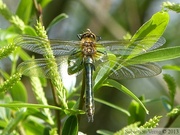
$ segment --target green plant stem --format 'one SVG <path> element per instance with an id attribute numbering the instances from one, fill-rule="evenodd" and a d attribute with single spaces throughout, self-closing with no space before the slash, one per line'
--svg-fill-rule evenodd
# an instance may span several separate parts
<path id="1" fill-rule="evenodd" d="M 45 57 L 47 61 L 46 60 L 49 70 L 50 70 L 51 78 L 52 91 L 54 98 L 55 103 L 57 107 L 62 107 L 62 109 L 64 109 L 68 108 L 66 100 L 66 91 L 63 86 L 62 81 L 59 75 L 58 68 L 56 67 L 58 67 L 55 59 L 49 42 L 46 43 L 41 46 L 46 50 L 43 50 L 47 53 L 43 56 Z M 43 38 L 48 40 L 48 38 L 45 30 L 42 24 L 38 22 L 36 28 L 39 36 Z M 57 123 L 57 127 L 59 135 L 61 134 L 61 124 L 60 111 L 57 111 L 56 114 Z"/>
<path id="2" fill-rule="evenodd" d="M 40 4 L 38 4 L 37 0 L 33 0 L 34 5 L 36 9 L 36 14 L 39 21 L 39 23 L 40 21 L 42 25 L 43 23 L 42 17 L 43 19 L 42 14 L 42 8 Z"/>
<path id="3" fill-rule="evenodd" d="M 57 123 L 58 134 L 60 135 L 61 133 L 62 128 L 61 127 L 61 123 L 60 110 L 55 110 Z M 59 107 L 60 106 L 60 102 L 57 96 L 57 91 L 53 85 L 52 82 L 50 82 L 51 86 L 54 99 L 55 105 L 55 106 Z"/>
<path id="4" fill-rule="evenodd" d="M 18 125 L 18 129 L 17 129 L 19 134 L 22 135 L 26 135 L 25 131 L 21 123 Z"/>
<path id="5" fill-rule="evenodd" d="M 172 124 L 177 118 L 179 115 L 175 115 L 175 116 L 169 118 L 169 119 L 166 125 L 165 124 L 165 128 L 169 128 Z"/>
<path id="6" fill-rule="evenodd" d="M 84 103 L 84 99 L 85 85 L 85 72 L 83 69 L 83 74 L 82 87 L 80 97 L 79 105 L 78 109 L 81 110 L 83 109 Z M 78 116 L 78 120 L 80 123 L 80 117 L 81 115 Z"/>

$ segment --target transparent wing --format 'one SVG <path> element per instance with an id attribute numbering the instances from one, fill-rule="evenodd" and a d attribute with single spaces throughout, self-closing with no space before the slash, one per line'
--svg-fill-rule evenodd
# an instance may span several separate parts
<path id="1" fill-rule="evenodd" d="M 96 43 L 97 50 L 98 50 L 103 47 L 104 47 L 106 51 L 110 51 L 112 53 L 116 55 L 121 55 L 138 54 L 142 52 L 146 52 L 146 51 L 155 49 L 161 46 L 165 43 L 166 40 L 162 37 L 159 38 L 159 36 L 150 36 L 152 37 L 139 38 L 132 42 L 131 40 L 127 40 L 111 41 L 101 41 Z M 25 49 L 36 53 L 44 55 L 46 52 L 43 46 L 43 44 L 51 43 L 51 48 L 55 56 L 70 55 L 74 51 L 80 50 L 80 41 L 69 41 L 51 40 L 47 40 L 39 37 L 35 37 L 26 35 L 20 35 L 22 36 L 18 36 L 14 39 L 14 43 L 19 46 L 20 46 Z"/>
<path id="2" fill-rule="evenodd" d="M 150 77 L 160 74 L 162 70 L 161 71 L 161 67 L 160 67 L 155 63 L 147 63 L 143 64 L 138 64 L 126 66 L 122 66 L 120 69 L 113 71 L 113 72 L 110 76 L 110 78 L 117 80 L 124 79 L 130 79 L 137 78 Z"/>
<path id="3" fill-rule="evenodd" d="M 116 55 L 122 55 L 137 54 L 151 50 L 155 49 L 161 46 L 166 42 L 165 38 L 161 37 L 159 39 L 159 36 L 150 36 L 152 37 L 148 37 L 136 39 L 133 43 L 131 40 L 127 40 L 111 41 L 101 41 L 96 43 L 99 44 L 103 46 L 106 50 L 111 52 Z"/>
<path id="4" fill-rule="evenodd" d="M 18 36 L 14 39 L 14 43 L 18 46 L 20 46 L 24 49 L 40 54 L 44 55 L 46 52 L 43 46 L 43 44 L 45 44 L 50 43 L 51 45 L 52 50 L 54 55 L 57 56 L 59 56 L 68 55 L 72 53 L 72 51 L 75 51 L 79 49 L 79 41 L 68 41 L 52 40 L 47 40 L 43 38 L 30 36 L 28 35 L 20 35 L 22 36 Z"/>
<path id="5" fill-rule="evenodd" d="M 51 78 L 50 70 L 52 70 L 48 67 L 47 63 L 47 59 L 41 58 L 43 59 L 38 59 L 30 60 L 23 62 L 20 64 L 19 63 L 18 69 L 17 67 L 18 72 L 22 73 L 23 75 L 30 76 L 42 77 L 47 78 Z M 66 56 L 63 56 L 56 58 L 57 67 L 60 75 L 61 75 L 65 72 L 69 73 L 68 72 L 68 67 L 67 69 L 68 65 L 67 60 L 68 57 Z M 75 73 L 74 75 L 76 75 Z M 63 77 L 62 75 L 61 77 Z"/>
<path id="6" fill-rule="evenodd" d="M 102 77 L 109 78 L 117 80 L 127 79 L 142 78 L 151 77 L 160 74 L 162 70 L 160 66 L 158 64 L 150 62 L 149 63 L 145 63 L 130 65 L 124 61 L 123 60 L 118 62 L 113 60 L 109 60 L 109 61 L 102 63 L 99 64 L 97 70 L 95 72 L 95 81 L 98 82 Z"/>

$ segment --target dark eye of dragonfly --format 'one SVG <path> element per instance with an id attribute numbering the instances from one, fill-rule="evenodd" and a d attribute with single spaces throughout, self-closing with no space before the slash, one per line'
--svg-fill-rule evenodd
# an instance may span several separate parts
<path id="1" fill-rule="evenodd" d="M 96 40 L 96 35 L 89 30 L 91 29 L 87 29 L 87 31 L 85 33 L 81 34 L 79 34 L 77 35 L 80 40 L 87 38 L 92 38 L 90 39 Z M 98 39 L 99 41 L 99 38 Z"/>

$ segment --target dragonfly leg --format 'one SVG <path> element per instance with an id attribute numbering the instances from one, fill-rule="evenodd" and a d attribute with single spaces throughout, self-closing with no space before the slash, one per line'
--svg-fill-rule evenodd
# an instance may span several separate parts
<path id="1" fill-rule="evenodd" d="M 103 54 L 103 55 L 107 55 L 107 52 L 105 51 L 101 51 L 97 50 L 97 52 Z"/>

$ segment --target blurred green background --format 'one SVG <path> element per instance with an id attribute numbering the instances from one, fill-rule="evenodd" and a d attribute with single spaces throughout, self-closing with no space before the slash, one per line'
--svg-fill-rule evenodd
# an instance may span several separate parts
<path id="1" fill-rule="evenodd" d="M 162 1 L 163 3 L 166 0 L 52 0 L 48 6 L 43 10 L 43 20 L 45 28 L 51 22 L 53 18 L 62 13 L 66 13 L 69 17 L 57 24 L 48 32 L 49 38 L 57 38 L 63 40 L 78 40 L 76 35 L 82 33 L 88 28 L 94 33 L 102 37 L 102 40 L 116 40 L 121 38 L 128 33 L 133 35 L 140 26 L 145 22 L 150 19 L 153 14 L 161 10 Z M 167 121 L 166 114 L 167 113 L 160 99 L 163 95 L 167 95 L 167 87 L 163 79 L 162 75 L 163 73 L 167 73 L 172 75 L 175 79 L 178 85 L 178 88 L 176 96 L 176 104 L 180 104 L 180 94 L 179 87 L 180 75 L 178 71 L 163 70 L 162 74 L 159 75 L 155 77 L 129 80 L 122 80 L 122 84 L 132 91 L 135 95 L 139 97 L 143 95 L 147 99 L 157 99 L 156 101 L 146 104 L 146 106 L 150 113 L 146 118 L 147 120 L 152 117 L 156 115 L 162 115 L 164 116 L 161 121 L 159 127 L 163 127 Z M 89 134 L 95 134 L 96 130 L 100 129 L 104 129 L 112 131 L 116 131 L 123 127 L 127 125 L 127 116 L 120 112 L 104 105 L 96 103 L 96 110 L 94 119 L 94 123 L 88 123 L 85 114 L 80 124 L 80 131 Z M 123 108 L 128 109 L 131 99 L 126 95 L 114 89 L 104 87 L 99 90 L 95 92 L 95 97 L 105 100 Z M 163 36 L 166 38 L 166 44 L 162 47 L 173 46 L 178 46 L 180 42 L 180 14 L 170 11 L 169 10 L 170 17 L 170 21 L 168 26 Z M 3 2 L 7 4 L 11 11 L 15 13 L 19 0 L 4 0 Z M 0 29 L 4 29 L 9 26 L 8 22 L 4 18 L 0 16 Z M 163 62 L 158 63 L 162 66 L 169 64 L 179 65 L 180 63 L 179 59 Z M 4 59 L 0 66 L 0 68 L 8 70 L 9 64 L 8 59 Z M 179 127 L 180 119 L 178 119 L 173 123 L 172 127 Z M 33 26 L 36 22 L 35 17 L 30 22 Z M 180 2 L 177 0 L 171 0 L 171 2 Z M 28 101 L 33 103 L 33 97 Z"/>

